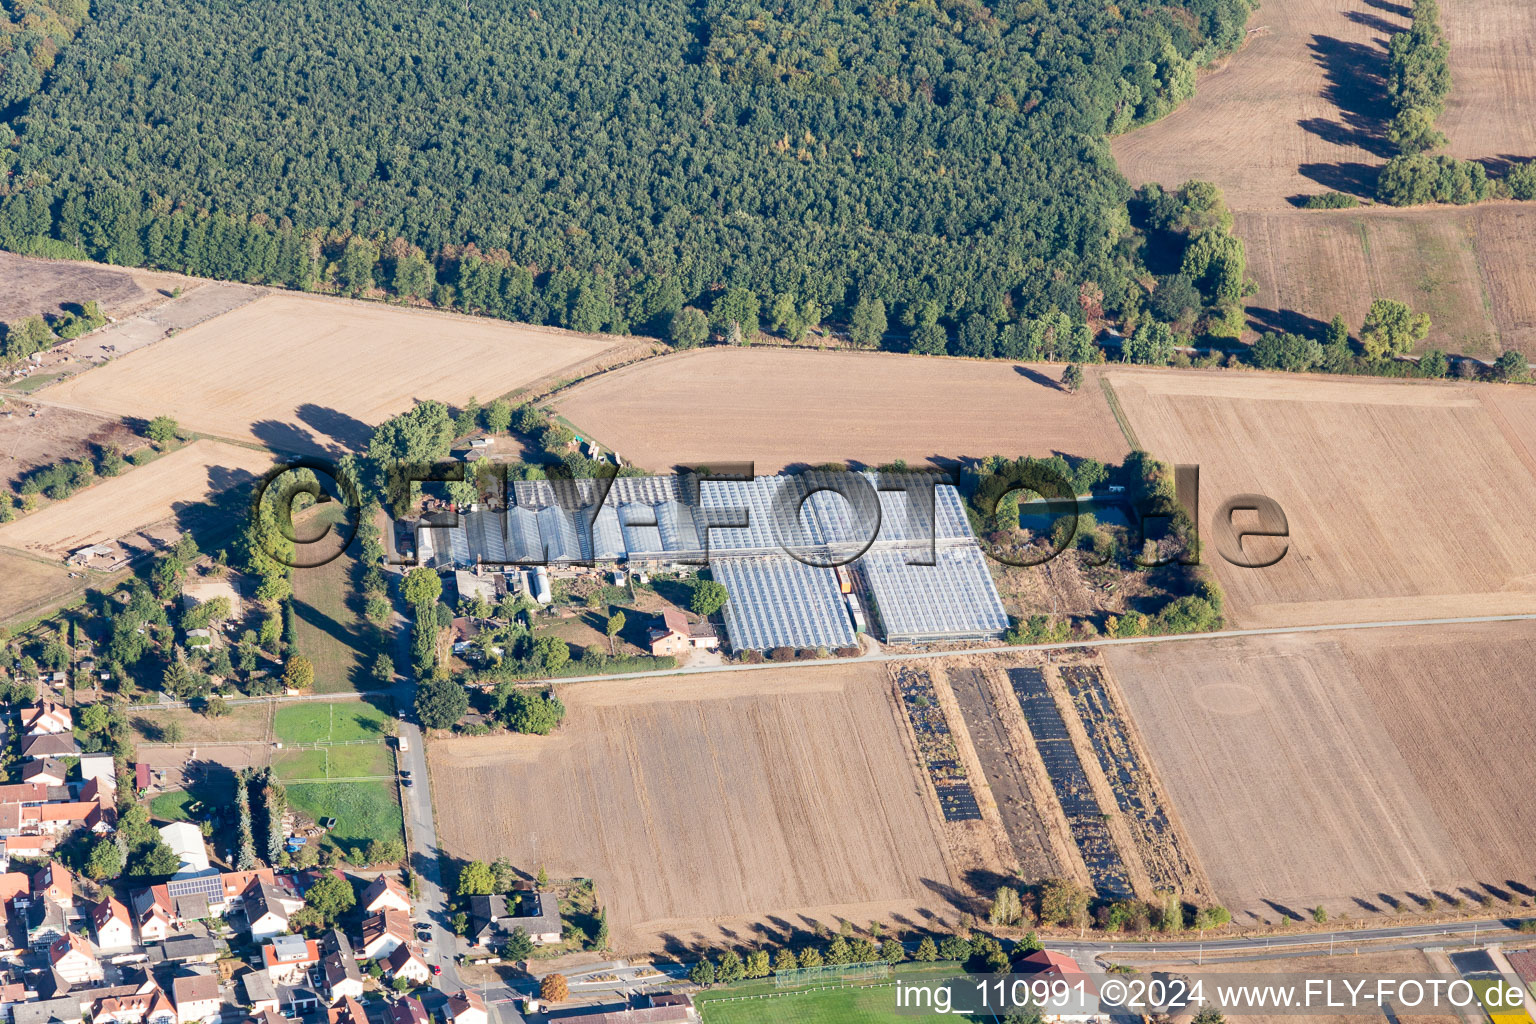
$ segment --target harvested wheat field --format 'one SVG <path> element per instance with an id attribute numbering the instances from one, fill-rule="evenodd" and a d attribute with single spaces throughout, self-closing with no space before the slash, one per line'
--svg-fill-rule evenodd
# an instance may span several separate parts
<path id="1" fill-rule="evenodd" d="M 191 285 L 191 280 L 174 274 L 109 266 L 97 263 L 39 259 L 0 251 L 0 279 L 5 285 L 0 292 L 0 323 L 13 323 L 32 315 L 54 316 L 65 312 L 65 305 L 76 305 L 95 300 L 106 315 L 120 317 L 168 300 L 174 287 Z"/>
<path id="2" fill-rule="evenodd" d="M 1082 391 L 1072 395 L 1059 387 L 1060 367 L 862 352 L 831 352 L 764 347 L 713 347 L 648 361 L 605 374 L 562 394 L 553 405 L 558 413 L 638 466 L 656 470 L 713 460 L 754 461 L 759 474 L 798 464 L 852 461 L 875 465 L 893 460 L 950 462 L 963 456 L 1067 453 L 1117 462 L 1129 450 L 1090 370 Z"/>
<path id="3" fill-rule="evenodd" d="M 614 345 L 618 340 L 471 317 L 291 293 L 272 293 L 174 336 L 46 389 L 49 400 L 100 411 L 143 416 L 169 414 L 191 430 L 237 439 L 255 440 L 282 451 L 336 450 L 365 443 L 374 425 L 425 398 L 460 404 L 473 395 L 490 398 L 582 362 Z"/>
<path id="4" fill-rule="evenodd" d="M 42 614 L 61 603 L 76 592 L 84 589 L 85 579 L 73 580 L 63 566 L 48 563 L 31 556 L 0 550 L 0 626 Z"/>
<path id="5" fill-rule="evenodd" d="M 122 475 L 102 480 L 69 498 L 0 527 L 0 545 L 61 558 L 82 547 L 120 539 L 171 517 L 179 508 L 204 501 L 210 495 L 255 478 L 272 466 L 271 456 L 266 452 L 204 439 L 192 443 L 142 467 L 127 469 Z"/>
<path id="6" fill-rule="evenodd" d="M 114 447 L 124 454 L 148 444 L 121 420 L 60 407 L 39 405 L 19 398 L 7 398 L 0 416 L 0 487 L 15 488 L 30 471 L 68 459 L 93 459 L 97 451 Z"/>
<path id="7" fill-rule="evenodd" d="M 1392 913 L 1396 901 L 1412 908 L 1488 892 L 1496 898 L 1529 893 L 1536 857 L 1527 840 L 1536 818 L 1526 795 L 1536 783 L 1536 765 L 1514 753 L 1536 743 L 1536 712 L 1528 698 L 1527 667 L 1536 651 L 1536 623 L 1441 626 L 1432 630 L 1382 629 L 1112 648 L 1105 656 L 1217 892 L 1242 922 L 1298 915 L 1321 903 L 1333 914 Z"/>
<path id="8" fill-rule="evenodd" d="M 944 844 L 938 808 L 901 729 L 883 666 L 834 665 L 818 668 L 580 684 L 561 690 L 570 715 L 554 736 L 507 735 L 434 740 L 428 747 L 441 840 L 451 856 L 489 860 L 503 856 L 530 874 L 542 865 L 555 877 L 591 877 L 608 912 L 618 952 L 694 947 L 726 937 L 809 929 L 816 919 L 836 930 L 840 919 L 912 926 L 955 916 L 950 900 L 965 883 Z"/>
<path id="9" fill-rule="evenodd" d="M 1489 161 L 1496 169 L 1503 160 L 1536 157 L 1536 122 L 1530 114 L 1536 107 L 1536 6 L 1525 0 L 1458 0 L 1442 5 L 1442 20 L 1451 51 L 1452 88 L 1439 127 L 1450 139 L 1449 151 L 1459 158 Z"/>
<path id="10" fill-rule="evenodd" d="M 1289 552 L 1267 569 L 1234 567 L 1211 546 L 1205 552 L 1227 594 L 1227 615 L 1238 626 L 1257 627 L 1536 612 L 1536 479 L 1528 465 L 1528 453 L 1513 446 L 1480 397 L 1498 385 L 1334 379 L 1258 372 L 1113 371 L 1108 375 L 1134 431 L 1149 452 L 1163 461 L 1200 466 L 1202 529 L 1207 531 L 1222 501 L 1241 494 L 1263 494 L 1279 502 L 1289 520 Z M 1536 393 L 1500 395 L 1507 419 L 1528 422 Z M 1256 539 L 1251 551 L 1274 551 L 1274 540 Z"/>

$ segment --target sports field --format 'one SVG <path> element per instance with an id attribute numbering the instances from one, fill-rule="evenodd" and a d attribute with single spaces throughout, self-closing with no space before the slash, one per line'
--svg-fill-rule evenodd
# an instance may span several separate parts
<path id="1" fill-rule="evenodd" d="M 960 1015 L 897 1013 L 895 1009 L 895 986 L 838 989 L 788 993 L 766 998 L 736 1001 L 714 1000 L 700 1002 L 702 1024 L 899 1024 L 910 1021 L 926 1024 L 972 1020 L 969 1016 Z"/>
<path id="2" fill-rule="evenodd" d="M 1510 754 L 1536 744 L 1536 712 L 1528 698 L 1527 667 L 1536 651 L 1536 623 L 1444 626 L 1431 631 L 1385 629 L 1112 648 L 1105 655 L 1188 833 L 1222 901 L 1244 922 L 1304 915 L 1317 904 L 1354 917 L 1393 914 L 1395 901 L 1412 910 L 1488 895 L 1499 901 L 1526 893 L 1536 860 L 1527 838 L 1536 820 L 1524 795 L 1536 782 L 1536 766 Z"/>
<path id="3" fill-rule="evenodd" d="M 51 400 L 99 411 L 138 416 L 171 415 L 187 428 L 224 437 L 257 441 L 282 451 L 310 452 L 365 444 L 373 426 L 424 398 L 460 404 L 474 394 L 487 399 L 582 362 L 614 345 L 614 339 L 464 316 L 291 293 L 272 293 L 188 330 L 46 389 Z"/>
<path id="4" fill-rule="evenodd" d="M 441 840 L 448 854 L 467 859 L 507 858 L 519 869 L 593 878 L 610 915 L 615 947 L 621 951 L 713 945 L 751 935 L 807 931 L 817 919 L 836 931 L 841 919 L 906 927 L 938 927 L 955 917 L 950 901 L 964 884 L 965 865 L 954 863 L 945 845 L 936 802 L 913 762 L 882 665 L 831 665 L 818 668 L 573 685 L 561 690 L 570 713 L 561 731 L 550 737 L 503 735 L 434 741 L 428 748 Z"/>
<path id="5" fill-rule="evenodd" d="M 279 707 L 275 715 L 274 726 L 276 737 L 284 743 L 341 743 L 356 740 L 380 740 L 392 734 L 392 721 L 386 711 L 366 701 L 307 701 L 288 703 Z"/>
<path id="6" fill-rule="evenodd" d="M 1517 423 L 1529 423 L 1536 392 L 1493 385 L 1355 380 L 1263 373 L 1113 370 L 1107 373 L 1139 440 L 1160 460 L 1199 466 L 1202 529 L 1228 497 L 1262 494 L 1280 503 L 1290 524 L 1289 552 L 1271 568 L 1238 568 L 1210 548 L 1205 552 L 1226 592 L 1228 619 L 1244 627 L 1373 621 L 1536 611 L 1536 478 Z M 1505 389 L 1494 401 L 1507 425 L 1490 416 L 1483 396 Z"/>
<path id="7" fill-rule="evenodd" d="M 646 361 L 605 374 L 564 393 L 552 404 L 559 414 L 636 465 L 659 472 L 679 464 L 753 460 L 759 473 L 773 473 L 786 466 L 852 460 L 874 466 L 900 458 L 914 464 L 996 454 L 1047 456 L 1056 452 L 1118 462 L 1128 448 L 1089 368 L 1084 388 L 1072 395 L 1058 385 L 1062 367 L 876 353 L 745 347 L 712 347 Z"/>
<path id="8" fill-rule="evenodd" d="M 141 467 L 127 469 L 120 476 L 104 479 L 62 501 L 0 527 L 0 544 L 60 558 L 83 546 L 118 540 L 171 517 L 178 509 L 203 502 L 208 496 L 254 479 L 272 465 L 271 455 L 260 450 L 201 439 Z"/>

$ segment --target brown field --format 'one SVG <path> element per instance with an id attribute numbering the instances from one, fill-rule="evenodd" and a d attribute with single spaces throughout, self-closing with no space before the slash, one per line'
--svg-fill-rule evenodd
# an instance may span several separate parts
<path id="1" fill-rule="evenodd" d="M 655 470 L 712 460 L 753 461 L 759 474 L 798 464 L 851 461 L 874 465 L 893 460 L 949 462 L 963 456 L 1067 453 L 1118 462 L 1128 448 L 1091 372 L 1081 392 L 1070 395 L 1056 385 L 1061 368 L 878 353 L 715 347 L 652 360 L 606 374 L 563 393 L 553 404 L 558 413 L 636 465 Z"/>
<path id="2" fill-rule="evenodd" d="M 34 557 L 14 552 L 0 551 L 0 625 L 42 614 L 84 588 L 89 579 L 72 579 L 70 573 L 62 565 L 46 563 Z"/>
<path id="3" fill-rule="evenodd" d="M 1265 494 L 1281 504 L 1289 521 L 1290 550 L 1276 566 L 1239 569 L 1208 548 L 1207 556 L 1226 592 L 1228 617 L 1244 627 L 1338 623 L 1536 611 L 1536 485 L 1527 451 L 1509 440 L 1535 418 L 1536 393 L 1495 385 L 1347 380 L 1252 372 L 1114 371 L 1109 376 L 1137 436 L 1152 454 L 1165 461 L 1200 465 L 1203 529 L 1226 499 L 1245 493 Z M 1495 392 L 1504 421 L 1502 428 L 1481 399 Z"/>
<path id="4" fill-rule="evenodd" d="M 212 494 L 253 479 L 273 464 L 268 452 L 201 439 L 141 467 L 127 469 L 122 475 L 101 481 L 67 499 L 0 527 L 0 544 L 60 558 L 81 547 L 122 538 L 167 519 L 184 506 L 201 502 Z"/>
<path id="5" fill-rule="evenodd" d="M 1450 152 L 1459 158 L 1484 160 L 1536 156 L 1536 122 L 1530 114 L 1536 107 L 1536 7 L 1524 0 L 1459 0 L 1442 5 L 1442 19 L 1451 49 L 1452 90 L 1440 126 L 1451 141 Z"/>
<path id="6" fill-rule="evenodd" d="M 14 487 L 24 475 L 36 468 L 68 459 L 94 458 L 98 449 L 114 446 L 126 453 L 147 443 L 120 420 L 65 408 L 39 405 L 22 399 L 7 398 L 3 408 L 10 416 L 0 415 L 0 488 Z"/>
<path id="7" fill-rule="evenodd" d="M 1523 622 L 1444 627 L 1429 631 L 1387 629 L 1112 648 L 1106 657 L 1217 892 L 1244 924 L 1324 905 L 1334 915 L 1391 914 L 1394 899 L 1417 910 L 1427 898 L 1446 902 L 1488 891 L 1497 899 L 1527 893 L 1536 860 L 1527 838 L 1536 821 L 1524 795 L 1536 781 L 1536 767 L 1518 753 L 1536 741 L 1536 720 L 1524 682 L 1536 639 L 1536 624 Z"/>
<path id="8" fill-rule="evenodd" d="M 954 915 L 951 900 L 966 884 L 945 845 L 937 804 L 903 736 L 883 665 L 841 666 L 573 685 L 561 691 L 570 713 L 559 734 L 549 737 L 511 735 L 435 740 L 429 745 L 435 803 L 444 847 L 452 856 L 490 860 L 501 855 L 531 875 L 543 864 L 553 877 L 592 877 L 608 913 L 619 952 L 717 943 L 723 936 L 808 930 L 816 919 L 836 929 L 841 918 L 862 927 L 872 920 L 909 927 Z"/>
<path id="9" fill-rule="evenodd" d="M 193 283 L 180 275 L 109 266 L 95 263 L 38 259 L 0 251 L 0 280 L 6 283 L 0 294 L 0 322 L 14 322 L 31 315 L 54 315 L 64 312 L 63 305 L 95 300 L 107 316 L 120 317 L 168 300 L 170 291 L 178 285 L 185 287 Z"/>
<path id="10" fill-rule="evenodd" d="M 414 400 L 436 398 L 456 405 L 477 394 L 487 399 L 585 361 L 615 345 L 614 339 L 421 310 L 289 293 L 274 293 L 45 390 L 49 400 L 99 411 L 146 416 L 169 414 L 192 430 L 238 439 L 255 440 L 284 451 L 332 450 L 365 443 L 373 425 L 410 407 Z"/>
<path id="11" fill-rule="evenodd" d="M 270 702 L 231 705 L 227 713 L 220 717 L 208 717 L 187 708 L 135 708 L 129 714 L 129 723 L 139 744 L 157 745 L 161 743 L 162 729 L 171 722 L 179 723 L 185 737 L 194 737 L 199 743 L 236 745 L 246 743 L 270 743 L 273 735 L 271 725 L 275 704 Z"/>

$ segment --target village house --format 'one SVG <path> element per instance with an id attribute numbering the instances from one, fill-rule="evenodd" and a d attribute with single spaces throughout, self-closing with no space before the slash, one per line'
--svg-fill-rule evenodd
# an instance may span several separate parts
<path id="1" fill-rule="evenodd" d="M 299 936 L 281 935 L 262 947 L 263 967 L 270 980 L 276 985 L 299 985 L 304 984 L 308 970 L 317 965 L 321 958 L 317 942 Z"/>
<path id="2" fill-rule="evenodd" d="M 121 902 L 110 896 L 91 907 L 91 917 L 97 948 L 104 951 L 118 951 L 131 948 L 134 941 L 134 931 L 131 918 L 127 909 Z"/>
<path id="3" fill-rule="evenodd" d="M 64 996 L 18 1004 L 12 1008 L 11 1017 L 12 1024 L 82 1024 L 84 1014 L 79 998 Z"/>
<path id="4" fill-rule="evenodd" d="M 284 883 L 280 884 L 275 880 L 256 878 L 251 881 L 243 895 L 242 904 L 252 938 L 258 941 L 288 932 L 290 916 L 304 906 L 304 899 Z"/>
<path id="5" fill-rule="evenodd" d="M 250 1008 L 253 1015 L 259 1016 L 268 1011 L 280 1015 L 280 1007 L 277 989 L 264 972 L 251 970 L 238 977 L 244 996 L 244 1004 Z"/>
<path id="6" fill-rule="evenodd" d="M 53 903 L 67 909 L 73 905 L 73 879 L 68 870 L 54 859 L 34 874 L 32 881 L 32 895 L 34 899 Z"/>
<path id="7" fill-rule="evenodd" d="M 50 943 L 48 954 L 49 965 L 57 975 L 71 985 L 83 985 L 101 982 L 104 978 L 104 972 L 90 940 L 74 933 L 67 932 Z"/>
<path id="8" fill-rule="evenodd" d="M 403 912 L 396 910 L 383 910 L 365 919 L 362 925 L 362 954 L 365 959 L 381 959 L 391 953 L 398 946 L 410 941 L 412 933 L 409 917 Z"/>
<path id="9" fill-rule="evenodd" d="M 22 769 L 22 782 L 54 787 L 63 786 L 68 778 L 68 770 L 65 764 L 57 758 L 48 757 L 27 762 Z"/>
<path id="10" fill-rule="evenodd" d="M 363 977 L 350 944 L 340 929 L 333 929 L 321 938 L 323 978 L 327 996 L 332 1004 L 347 998 L 357 999 L 362 997 L 364 986 Z"/>
<path id="11" fill-rule="evenodd" d="M 111 996 L 97 999 L 92 1010 L 92 1024 L 178 1024 L 178 1016 L 175 1006 L 162 990 L 152 982 L 146 982 L 142 990 L 129 995 Z"/>
<path id="12" fill-rule="evenodd" d="M 374 914 L 387 909 L 392 909 L 408 914 L 413 910 L 409 893 L 399 881 L 390 875 L 381 875 L 364 890 L 361 900 L 361 908 L 364 913 Z"/>
<path id="13" fill-rule="evenodd" d="M 648 633 L 651 655 L 656 656 L 676 656 L 693 649 L 716 650 L 719 645 L 719 639 L 713 627 L 707 622 L 690 623 L 681 610 L 667 609 L 662 612 L 660 624 L 651 628 Z"/>
<path id="14" fill-rule="evenodd" d="M 1042 1019 L 1053 1024 L 1085 1024 L 1102 1018 L 1098 1003 L 1098 990 L 1072 956 L 1041 948 L 1015 960 L 1013 964 L 1013 972 L 1030 980 L 1041 979 L 1054 985 L 1059 983 L 1065 991 L 1082 992 L 1087 1005 L 1068 1008 L 1069 1012 L 1047 1012 Z"/>
<path id="15" fill-rule="evenodd" d="M 390 1024 L 430 1024 L 431 1019 L 420 1000 L 412 996 L 404 996 L 395 1000 L 391 1005 L 389 1011 Z"/>
<path id="16" fill-rule="evenodd" d="M 21 730 L 28 735 L 59 734 L 71 734 L 73 729 L 72 714 L 68 707 L 48 701 L 35 705 L 24 707 L 20 710 L 19 718 Z"/>
<path id="17" fill-rule="evenodd" d="M 426 985 L 432 977 L 430 968 L 421 950 L 412 943 L 405 943 L 395 948 L 384 961 L 385 974 L 392 980 L 402 977 L 414 985 Z"/>
<path id="18" fill-rule="evenodd" d="M 79 755 L 79 747 L 71 733 L 40 733 L 26 736 L 22 739 L 20 747 L 21 757 L 30 760 L 74 756 Z"/>
<path id="19" fill-rule="evenodd" d="M 488 1024 L 488 1016 L 485 1004 L 479 995 L 472 990 L 466 989 L 457 992 L 449 997 L 444 1008 L 446 1020 L 451 1024 Z"/>
<path id="20" fill-rule="evenodd" d="M 79 759 L 80 778 L 87 784 L 94 780 L 98 781 L 103 790 L 111 790 L 115 800 L 116 781 L 115 758 L 111 753 L 100 752 L 82 754 Z M 83 788 L 81 799 L 90 799 L 84 795 Z"/>
<path id="21" fill-rule="evenodd" d="M 175 978 L 172 984 L 172 994 L 177 1013 L 178 1024 L 191 1024 L 211 1019 L 221 1014 L 221 998 L 218 977 L 207 974 L 192 974 Z"/>
<path id="22" fill-rule="evenodd" d="M 328 1024 L 369 1024 L 368 1018 L 363 1007 L 355 998 L 346 997 L 337 1005 L 328 1010 L 327 1015 Z"/>

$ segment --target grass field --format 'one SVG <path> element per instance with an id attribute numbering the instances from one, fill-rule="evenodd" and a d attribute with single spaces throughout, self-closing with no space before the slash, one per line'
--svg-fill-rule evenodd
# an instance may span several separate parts
<path id="1" fill-rule="evenodd" d="M 1391 915 L 1394 900 L 1414 909 L 1489 895 L 1497 902 L 1526 893 L 1536 862 L 1528 837 L 1536 819 L 1523 795 L 1536 785 L 1536 764 L 1513 753 L 1536 745 L 1536 712 L 1528 698 L 1528 666 L 1536 645 L 1536 624 L 1517 622 L 1443 627 L 1430 631 L 1384 629 L 1107 649 L 1106 657 L 1159 773 L 1220 899 L 1242 923 L 1298 915 L 1321 903 L 1335 916 Z"/>
<path id="2" fill-rule="evenodd" d="M 129 470 L 119 477 L 105 479 L 68 498 L 0 527 L 0 545 L 60 558 L 81 547 L 122 538 L 171 517 L 178 510 L 238 484 L 252 480 L 272 465 L 271 455 L 258 450 L 200 439 L 147 465 Z"/>
<path id="3" fill-rule="evenodd" d="M 278 708 L 274 722 L 274 732 L 279 741 L 290 744 L 305 743 L 339 743 L 355 740 L 382 739 L 392 734 L 392 721 L 387 711 L 365 700 L 347 701 L 309 701 L 288 703 Z"/>
<path id="4" fill-rule="evenodd" d="M 373 689 L 380 685 L 371 675 L 372 664 L 378 653 L 378 632 L 361 616 L 355 603 L 362 599 L 355 583 L 357 560 L 351 553 L 345 553 L 321 565 L 296 568 L 292 575 L 298 649 L 315 664 L 314 692 L 321 694 Z M 319 535 L 317 519 L 298 525 L 306 537 Z M 337 507 L 333 505 L 316 511 L 316 518 Z"/>
<path id="5" fill-rule="evenodd" d="M 0 550 L 0 624 L 23 621 L 45 614 L 84 589 L 89 579 L 72 580 L 68 570 L 51 560 L 46 562 L 35 556 L 16 552 Z"/>
<path id="6" fill-rule="evenodd" d="M 163 729 L 173 722 L 181 728 L 184 742 L 191 740 L 205 742 L 232 743 L 250 741 L 259 742 L 267 739 L 272 710 L 272 704 L 261 702 L 229 705 L 226 715 L 210 718 L 188 708 L 132 708 L 127 715 L 138 742 L 165 743 Z"/>
<path id="7" fill-rule="evenodd" d="M 836 989 L 790 993 L 769 998 L 734 1001 L 700 999 L 698 1003 L 703 1024 L 897 1024 L 913 1020 L 922 1024 L 939 1024 L 944 1021 L 973 1020 L 971 1016 L 957 1015 L 898 1013 L 894 1010 L 896 987 L 885 985 L 876 987 Z"/>
<path id="8" fill-rule="evenodd" d="M 84 408 L 138 416 L 171 415 L 187 428 L 220 436 L 258 441 L 282 451 L 328 451 L 366 443 L 372 426 L 428 397 L 460 405 L 474 393 L 486 399 L 584 361 L 611 347 L 617 340 L 483 319 L 291 293 L 274 293 L 46 390 L 49 399 Z M 430 346 L 434 356 L 422 359 L 422 345 Z"/>
<path id="9" fill-rule="evenodd" d="M 273 756 L 272 765 L 281 780 L 350 779 L 392 775 L 394 771 L 394 759 L 391 749 L 381 744 L 362 744 L 346 746 L 332 746 L 315 749 L 281 751 Z"/>
<path id="10" fill-rule="evenodd" d="M 198 799 L 186 790 L 174 790 L 155 795 L 149 802 L 149 811 L 153 817 L 169 821 L 194 820 L 190 809 Z"/>
<path id="11" fill-rule="evenodd" d="M 1090 370 L 1084 388 L 1071 395 L 1056 384 L 1062 368 L 863 352 L 826 352 L 796 349 L 714 347 L 648 361 L 605 374 L 562 394 L 553 405 L 561 416 L 640 467 L 661 471 L 680 464 L 752 460 L 758 473 L 772 473 L 786 466 L 851 460 L 876 465 L 893 460 L 950 462 L 966 456 L 1066 453 L 1119 462 L 1128 447 Z"/>
<path id="12" fill-rule="evenodd" d="M 1154 456 L 1169 462 L 1199 465 L 1203 531 L 1224 500 L 1243 494 L 1264 494 L 1282 505 L 1290 530 L 1288 554 L 1269 568 L 1238 568 L 1208 546 L 1206 556 L 1227 593 L 1227 617 L 1240 626 L 1251 627 L 1536 612 L 1536 467 L 1519 425 L 1532 422 L 1536 391 L 1496 385 L 1345 380 L 1263 373 L 1115 370 L 1107 372 L 1139 439 Z"/>
<path id="13" fill-rule="evenodd" d="M 434 741 L 428 748 L 441 842 L 448 854 L 469 859 L 507 858 L 519 869 L 593 878 L 608 910 L 617 950 L 695 947 L 763 931 L 808 930 L 817 919 L 836 930 L 840 920 L 940 927 L 955 916 L 951 902 L 970 868 L 949 853 L 934 797 L 913 763 L 882 666 L 834 665 L 820 668 L 584 684 L 562 690 L 570 714 L 557 736 L 504 735 Z"/>
<path id="14" fill-rule="evenodd" d="M 337 825 L 327 835 L 327 839 L 341 849 L 346 857 L 355 854 L 370 841 L 400 839 L 403 833 L 403 821 L 394 781 L 345 782 L 331 782 L 288 785 L 287 789 L 290 805 L 315 820 L 328 816 L 337 818 Z"/>

